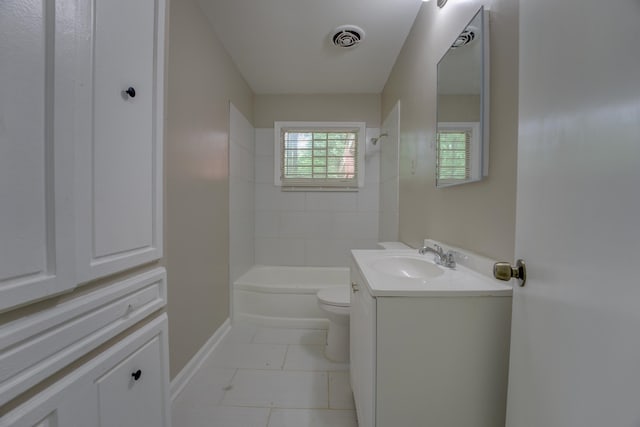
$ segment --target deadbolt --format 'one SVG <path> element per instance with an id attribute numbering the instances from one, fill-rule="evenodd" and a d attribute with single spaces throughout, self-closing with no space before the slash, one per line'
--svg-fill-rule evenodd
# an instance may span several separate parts
<path id="1" fill-rule="evenodd" d="M 516 267 L 512 267 L 510 263 L 506 262 L 498 262 L 494 264 L 493 273 L 495 278 L 499 280 L 506 281 L 512 280 L 510 278 L 515 278 L 519 280 L 519 284 L 521 287 L 525 285 L 526 281 L 526 267 L 524 261 L 520 258 L 516 263 Z"/>

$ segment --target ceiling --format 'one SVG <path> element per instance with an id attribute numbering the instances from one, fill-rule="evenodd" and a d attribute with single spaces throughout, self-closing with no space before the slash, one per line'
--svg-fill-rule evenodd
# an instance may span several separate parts
<path id="1" fill-rule="evenodd" d="M 388 77 L 422 3 L 420 0 L 199 0 L 218 37 L 255 93 L 262 94 L 380 93 Z M 364 30 L 365 38 L 359 46 L 348 49 L 335 47 L 330 40 L 336 27 L 349 24 L 356 25 Z"/>

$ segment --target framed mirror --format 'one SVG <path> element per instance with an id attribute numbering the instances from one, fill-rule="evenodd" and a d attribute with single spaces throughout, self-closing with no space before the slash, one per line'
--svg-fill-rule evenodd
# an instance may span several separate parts
<path id="1" fill-rule="evenodd" d="M 488 172 L 489 120 L 489 34 L 488 13 L 482 6 L 473 18 L 452 43 L 450 47 L 438 63 L 437 68 L 437 114 L 436 147 L 436 186 L 440 188 L 480 181 Z"/>

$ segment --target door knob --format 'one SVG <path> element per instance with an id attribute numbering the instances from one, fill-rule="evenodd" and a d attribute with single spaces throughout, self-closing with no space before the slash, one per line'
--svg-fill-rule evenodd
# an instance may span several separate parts
<path id="1" fill-rule="evenodd" d="M 129 97 L 134 98 L 136 96 L 136 92 L 134 88 L 132 87 L 130 87 L 124 91 Z"/>
<path id="2" fill-rule="evenodd" d="M 504 281 L 508 281 L 514 278 L 518 279 L 520 287 L 525 286 L 526 282 L 526 267 L 525 262 L 520 258 L 516 263 L 515 267 L 511 266 L 511 264 L 507 262 L 498 262 L 494 264 L 493 273 L 496 279 Z"/>
<path id="3" fill-rule="evenodd" d="M 140 378 L 142 374 L 141 370 L 139 368 L 138 370 L 132 373 L 131 376 L 133 377 L 134 381 L 138 381 Z"/>

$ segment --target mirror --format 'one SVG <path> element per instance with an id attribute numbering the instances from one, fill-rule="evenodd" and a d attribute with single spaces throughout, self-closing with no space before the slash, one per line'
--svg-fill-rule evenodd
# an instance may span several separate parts
<path id="1" fill-rule="evenodd" d="M 488 13 L 482 7 L 454 41 L 437 65 L 437 109 L 436 152 L 436 186 L 440 188 L 480 181 L 488 173 L 489 97 L 489 74 Z"/>

